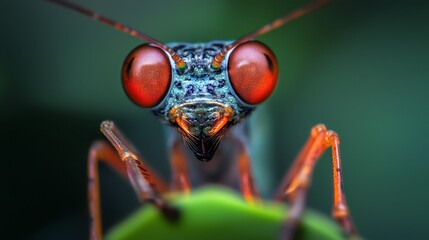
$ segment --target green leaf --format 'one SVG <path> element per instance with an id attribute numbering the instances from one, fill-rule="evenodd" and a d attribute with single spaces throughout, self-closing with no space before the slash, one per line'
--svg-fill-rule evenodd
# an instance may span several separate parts
<path id="1" fill-rule="evenodd" d="M 111 240 L 118 239 L 214 239 L 278 239 L 282 224 L 287 215 L 288 209 L 285 205 L 265 202 L 250 204 L 243 200 L 239 194 L 225 188 L 211 186 L 196 190 L 190 196 L 177 196 L 172 199 L 173 205 L 181 209 L 181 219 L 175 223 L 170 223 L 163 218 L 153 206 L 146 206 L 111 231 L 107 238 Z M 308 210 L 304 215 L 297 233 L 297 239 L 343 239 L 342 232 L 338 225 L 329 218 Z"/>

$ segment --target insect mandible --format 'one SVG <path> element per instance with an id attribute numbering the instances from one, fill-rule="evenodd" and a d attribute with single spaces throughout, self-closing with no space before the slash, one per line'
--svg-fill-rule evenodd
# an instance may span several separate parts
<path id="1" fill-rule="evenodd" d="M 203 162 L 211 162 L 201 169 L 204 182 L 214 182 L 222 180 L 219 171 L 238 163 L 238 180 L 243 197 L 251 203 L 260 197 L 253 182 L 249 151 L 247 144 L 246 119 L 255 110 L 256 106 L 268 99 L 275 89 L 278 78 L 278 64 L 275 56 L 268 46 L 253 39 L 301 16 L 329 2 L 329 0 L 317 0 L 278 19 L 249 34 L 234 41 L 214 41 L 206 43 L 174 43 L 164 44 L 151 37 L 77 5 L 61 0 L 49 0 L 95 19 L 148 42 L 137 47 L 126 57 L 122 69 L 122 85 L 129 99 L 139 106 L 150 109 L 162 122 L 171 127 L 168 144 L 172 171 L 172 189 L 189 194 L 191 186 L 187 163 L 188 156 L 183 146 L 183 140 L 192 152 L 195 158 Z M 172 222 L 179 221 L 181 216 L 180 209 L 175 208 L 162 195 L 170 190 L 166 183 L 151 170 L 150 170 L 136 150 L 126 139 L 112 121 L 103 121 L 100 127 L 102 132 L 110 142 L 97 141 L 90 148 L 88 160 L 89 184 L 89 205 L 91 220 L 90 239 L 101 239 L 102 235 L 99 193 L 98 161 L 103 161 L 128 177 L 140 200 L 153 204 L 167 220 Z M 317 125 L 311 129 L 310 136 L 279 188 L 275 200 L 287 200 L 291 206 L 291 210 L 285 221 L 281 234 L 282 239 L 291 239 L 305 205 L 305 200 L 313 169 L 319 157 L 326 149 L 331 148 L 332 152 L 334 201 L 332 214 L 348 236 L 358 236 L 351 219 L 342 186 L 341 166 L 338 135 L 323 125 Z M 227 139 L 231 144 L 219 145 L 222 139 Z"/>

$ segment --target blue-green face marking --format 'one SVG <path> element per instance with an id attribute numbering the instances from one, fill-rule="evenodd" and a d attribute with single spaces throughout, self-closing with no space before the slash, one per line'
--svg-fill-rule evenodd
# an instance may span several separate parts
<path id="1" fill-rule="evenodd" d="M 234 115 L 230 120 L 237 123 L 254 109 L 254 107 L 244 103 L 237 97 L 230 84 L 227 71 L 226 61 L 219 70 L 213 70 L 210 66 L 213 57 L 230 42 L 220 41 L 215 41 L 207 43 L 171 43 L 166 45 L 173 49 L 185 62 L 187 67 L 184 71 L 180 71 L 173 63 L 172 78 L 171 85 L 169 91 L 163 101 L 157 106 L 153 108 L 153 112 L 165 121 L 172 120 L 169 111 L 174 108 L 199 104 L 214 104 L 230 108 L 234 111 Z"/>
<path id="2" fill-rule="evenodd" d="M 192 150 L 197 158 L 202 161 L 208 161 L 212 158 L 223 135 L 228 128 L 238 123 L 252 112 L 256 108 L 245 103 L 238 98 L 230 84 L 227 69 L 227 61 L 224 61 L 220 69 L 214 71 L 211 67 L 212 58 L 231 42 L 219 41 L 215 41 L 207 43 L 171 43 L 166 45 L 174 50 L 186 63 L 186 69 L 180 70 L 172 63 L 172 71 L 170 88 L 162 102 L 152 109 L 155 115 L 161 119 L 166 123 L 176 128 L 182 135 L 186 143 Z"/>

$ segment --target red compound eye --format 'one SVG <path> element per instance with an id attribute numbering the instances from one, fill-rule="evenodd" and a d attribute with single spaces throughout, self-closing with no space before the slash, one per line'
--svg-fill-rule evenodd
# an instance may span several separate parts
<path id="1" fill-rule="evenodd" d="M 274 54 L 267 46 L 260 42 L 256 41 L 250 41 L 241 44 L 234 49 L 233 49 L 228 61 L 228 73 L 231 84 L 235 92 L 241 100 L 248 104 L 254 105 L 264 102 L 272 93 L 276 86 L 278 78 L 278 66 L 276 58 Z"/>
<path id="2" fill-rule="evenodd" d="M 146 44 L 136 47 L 127 57 L 123 65 L 122 72 L 122 84 L 125 91 L 128 96 L 133 102 L 142 107 L 154 107 L 160 103 L 168 92 L 171 80 L 171 67 L 169 59 L 166 53 L 162 49 Z"/>

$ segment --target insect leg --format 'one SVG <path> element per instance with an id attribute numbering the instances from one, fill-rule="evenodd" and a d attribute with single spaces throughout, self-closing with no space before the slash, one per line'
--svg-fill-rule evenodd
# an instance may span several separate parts
<path id="1" fill-rule="evenodd" d="M 90 220 L 90 240 L 102 239 L 102 231 L 99 188 L 99 183 L 98 162 L 103 161 L 123 175 L 128 177 L 138 195 L 140 200 L 149 202 L 155 205 L 169 219 L 177 218 L 177 210 L 170 208 L 164 200 L 156 194 L 166 192 L 168 189 L 164 181 L 158 177 L 145 165 L 140 160 L 141 158 L 136 155 L 134 148 L 125 141 L 118 129 L 114 126 L 112 122 L 104 121 L 101 126 L 101 130 L 111 142 L 117 151 L 110 145 L 106 142 L 102 141 L 97 141 L 92 144 L 88 156 L 88 189 Z"/>
<path id="2" fill-rule="evenodd" d="M 191 188 L 189 176 L 187 168 L 186 156 L 184 147 L 182 139 L 173 134 L 173 135 L 169 140 L 169 149 L 171 149 L 170 156 L 170 160 L 172 172 L 172 188 L 179 191 L 187 194 L 190 193 L 190 188 Z"/>
<path id="3" fill-rule="evenodd" d="M 245 147 L 241 147 L 239 150 L 238 162 L 239 168 L 239 172 L 240 180 L 239 178 L 242 193 L 247 202 L 253 202 L 254 200 L 259 198 L 259 195 L 256 189 L 256 187 L 253 180 L 253 176 L 251 170 L 251 159 L 250 159 L 248 151 L 246 151 Z"/>
<path id="4" fill-rule="evenodd" d="M 294 161 L 287 174 L 285 175 L 276 195 L 276 200 L 280 201 L 287 197 L 288 202 L 292 202 L 294 198 L 294 191 L 284 191 L 288 188 L 292 181 L 297 175 L 302 168 L 306 158 L 315 141 L 321 132 L 326 132 L 327 130 L 325 126 L 320 124 L 312 128 L 309 138 L 303 147 Z"/>
<path id="5" fill-rule="evenodd" d="M 114 151 L 115 150 L 104 141 L 96 141 L 91 145 L 88 156 L 88 191 L 90 219 L 90 233 L 89 239 L 93 240 L 97 240 L 102 239 L 102 233 L 101 212 L 100 207 L 99 184 L 99 177 L 97 163 L 98 160 L 102 160 L 115 169 L 123 175 L 126 175 L 126 169 L 121 165 L 116 163 L 120 163 L 120 159 Z"/>
<path id="6" fill-rule="evenodd" d="M 339 146 L 339 136 L 334 132 L 326 129 L 325 125 L 318 125 L 313 127 L 309 139 L 295 161 L 290 171 L 285 177 L 283 182 L 278 192 L 277 199 L 279 200 L 284 197 L 288 198 L 292 205 L 292 210 L 286 221 L 283 233 L 283 236 L 292 236 L 293 229 L 286 225 L 295 226 L 304 208 L 305 202 L 305 195 L 310 183 L 313 170 L 317 161 L 326 149 L 331 148 L 332 152 L 333 185 L 334 195 L 334 201 L 332 215 L 340 224 L 348 236 L 356 236 L 357 232 L 354 226 L 350 216 L 342 184 L 341 165 Z M 289 239 L 286 237 L 283 239 Z"/>
<path id="7" fill-rule="evenodd" d="M 258 192 L 254 183 L 253 176 L 251 168 L 251 160 L 248 147 L 249 144 L 247 140 L 248 139 L 245 132 L 247 130 L 242 127 L 240 128 L 236 127 L 231 135 L 232 139 L 237 143 L 238 149 L 237 157 L 239 172 L 239 181 L 241 189 L 243 196 L 247 202 L 252 202 L 260 197 Z"/>

